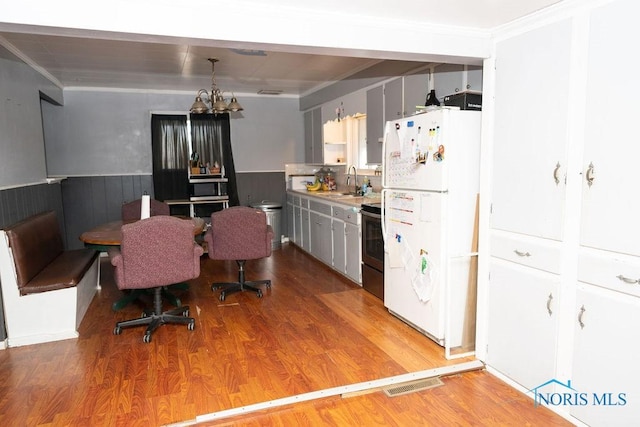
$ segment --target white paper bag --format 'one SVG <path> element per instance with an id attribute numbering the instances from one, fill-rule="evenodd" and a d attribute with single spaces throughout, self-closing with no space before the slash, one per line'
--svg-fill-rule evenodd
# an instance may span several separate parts
<path id="1" fill-rule="evenodd" d="M 150 217 L 150 196 L 148 195 L 143 195 L 141 199 L 141 213 L 140 217 L 141 219 L 145 219 Z"/>

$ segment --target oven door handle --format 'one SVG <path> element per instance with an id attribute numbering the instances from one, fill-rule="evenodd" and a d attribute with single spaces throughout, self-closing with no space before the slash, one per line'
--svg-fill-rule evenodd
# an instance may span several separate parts
<path id="1" fill-rule="evenodd" d="M 376 219 L 381 220 L 381 215 L 361 209 L 360 211 L 361 215 Z"/>

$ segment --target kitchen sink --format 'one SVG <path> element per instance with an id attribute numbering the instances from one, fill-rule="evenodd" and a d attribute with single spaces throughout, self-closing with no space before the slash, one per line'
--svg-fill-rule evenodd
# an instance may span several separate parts
<path id="1" fill-rule="evenodd" d="M 355 193 L 351 193 L 339 192 L 332 191 L 330 192 L 320 192 L 316 193 L 317 195 L 330 198 L 344 198 L 357 197 L 361 197 L 361 196 Z"/>

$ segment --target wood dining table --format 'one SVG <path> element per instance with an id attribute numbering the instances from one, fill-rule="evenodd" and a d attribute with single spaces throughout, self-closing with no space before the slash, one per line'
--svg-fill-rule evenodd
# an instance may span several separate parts
<path id="1" fill-rule="evenodd" d="M 128 221 L 124 221 L 119 220 L 102 224 L 82 233 L 80 239 L 86 247 L 95 249 L 104 252 L 108 252 L 110 248 L 119 247 L 122 241 L 122 233 L 121 229 L 124 224 L 136 222 L 138 220 Z M 116 312 L 138 298 L 142 294 L 142 290 L 134 290 L 126 293 L 122 298 L 113 303 L 112 308 Z M 202 218 L 196 217 L 192 218 L 186 217 L 179 217 L 185 220 L 191 220 L 193 223 L 193 229 L 194 237 L 201 235 L 205 231 L 206 223 Z M 163 289 L 162 296 L 176 306 L 181 306 L 181 301 L 166 289 Z M 173 289 L 187 289 L 187 284 L 176 284 L 169 287 Z"/>
<path id="2" fill-rule="evenodd" d="M 98 250 L 107 251 L 109 248 L 120 245 L 122 240 L 122 233 L 121 228 L 124 224 L 136 222 L 137 221 L 128 221 L 124 222 L 120 220 L 106 223 L 97 226 L 87 231 L 83 232 L 80 236 L 80 240 L 88 247 L 92 247 Z M 202 234 L 206 226 L 205 222 L 202 218 L 196 217 L 192 218 L 186 217 L 180 217 L 186 220 L 192 220 L 194 228 L 193 231 L 195 236 Z"/>

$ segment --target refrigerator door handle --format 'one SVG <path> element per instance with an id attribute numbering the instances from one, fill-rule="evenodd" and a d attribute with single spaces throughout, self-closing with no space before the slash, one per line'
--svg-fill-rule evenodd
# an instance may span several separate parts
<path id="1" fill-rule="evenodd" d="M 388 252 L 387 249 L 387 237 L 386 228 L 385 205 L 385 196 L 388 191 L 387 189 L 383 188 L 381 191 L 381 226 L 383 241 L 384 248 L 384 252 Z"/>
<path id="2" fill-rule="evenodd" d="M 385 129 L 383 137 L 382 146 L 382 153 L 381 157 L 382 157 L 381 161 L 382 169 L 382 180 L 381 185 L 383 188 L 387 187 L 387 181 L 386 183 L 387 178 L 386 167 L 386 143 L 388 135 L 390 123 L 388 121 L 385 126 Z"/>

